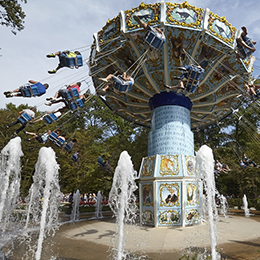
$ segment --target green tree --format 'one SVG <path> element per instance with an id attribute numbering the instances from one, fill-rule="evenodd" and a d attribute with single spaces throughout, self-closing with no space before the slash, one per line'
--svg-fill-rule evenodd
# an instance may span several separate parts
<path id="1" fill-rule="evenodd" d="M 1 25 L 9 27 L 11 27 L 11 32 L 14 34 L 24 29 L 24 20 L 26 16 L 22 9 L 21 5 L 19 4 L 17 0 L 1 0 L 0 3 L 0 19 Z M 28 2 L 25 0 L 20 1 L 26 3 Z"/>

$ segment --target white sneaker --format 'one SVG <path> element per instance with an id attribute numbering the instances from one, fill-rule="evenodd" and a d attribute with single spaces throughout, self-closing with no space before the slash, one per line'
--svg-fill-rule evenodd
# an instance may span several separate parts
<path id="1" fill-rule="evenodd" d="M 108 80 L 105 78 L 100 78 L 98 79 L 104 82 L 108 83 Z"/>
<path id="2" fill-rule="evenodd" d="M 50 106 L 53 104 L 50 102 L 46 102 L 45 105 Z"/>

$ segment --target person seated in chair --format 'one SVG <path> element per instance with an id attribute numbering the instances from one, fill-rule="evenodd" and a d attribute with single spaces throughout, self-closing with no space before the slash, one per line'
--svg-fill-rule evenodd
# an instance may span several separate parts
<path id="1" fill-rule="evenodd" d="M 52 131 L 50 130 L 46 131 L 42 134 L 32 133 L 34 132 L 28 132 L 24 130 L 23 131 L 24 133 L 30 135 L 34 136 L 28 139 L 26 139 L 26 141 L 30 141 L 35 139 L 40 143 L 46 143 L 48 140 L 48 138 Z"/>
<path id="2" fill-rule="evenodd" d="M 61 117 L 63 111 L 62 109 L 59 109 L 51 111 L 48 112 L 38 119 L 37 118 L 34 122 L 33 120 L 33 123 L 36 123 L 44 120 L 47 122 L 46 123 L 39 127 L 37 130 L 38 131 L 42 128 L 46 126 L 51 123 L 52 123 L 57 120 L 57 119 Z M 49 116 L 51 113 L 53 117 L 50 118 L 56 118 L 55 119 L 55 120 L 53 119 L 52 122 L 51 122 L 46 121 L 45 117 Z"/>
<path id="3" fill-rule="evenodd" d="M 150 27 L 148 24 L 143 21 L 136 15 L 134 15 L 133 18 L 140 26 L 141 27 L 144 29 L 146 34 L 148 33 L 146 32 L 152 31 L 156 34 L 156 38 L 157 37 L 163 41 L 162 44 L 163 44 L 165 40 L 165 36 L 163 32 L 163 31 L 156 27 L 154 28 Z M 138 33 L 136 33 L 132 35 L 133 38 L 137 38 L 141 40 L 145 40 L 143 35 Z M 155 46 L 150 46 L 153 47 Z"/>
<path id="4" fill-rule="evenodd" d="M 247 168 L 249 166 L 245 165 L 246 164 L 242 161 L 244 160 L 242 160 L 241 159 L 239 165 L 243 168 Z"/>
<path id="5" fill-rule="evenodd" d="M 244 85 L 245 93 L 248 94 L 253 101 L 258 99 L 260 96 L 260 85 L 254 85 L 252 80 L 249 84 L 244 83 Z"/>
<path id="6" fill-rule="evenodd" d="M 248 158 L 246 154 L 243 154 L 243 155 L 242 159 L 244 163 L 246 166 L 257 167 L 257 164 L 252 160 Z"/>
<path id="7" fill-rule="evenodd" d="M 67 143 L 65 143 L 67 144 L 63 146 L 60 152 L 61 154 L 63 151 L 64 149 L 68 154 L 72 152 L 72 151 L 77 145 L 76 146 L 77 141 L 78 140 L 74 138 L 74 139 Z"/>
<path id="8" fill-rule="evenodd" d="M 32 84 L 27 86 L 23 86 L 16 89 L 12 91 L 8 91 L 4 92 L 4 94 L 7 98 L 17 96 L 22 97 L 20 96 L 25 96 L 22 92 L 23 89 L 32 89 L 32 87 L 35 87 L 37 93 L 32 93 L 32 90 L 31 93 L 28 97 L 37 96 L 41 96 L 46 93 L 47 88 L 48 90 L 49 85 L 46 83 L 43 84 L 37 81 L 31 80 L 27 81 Z"/>
<path id="9" fill-rule="evenodd" d="M 97 162 L 98 160 L 98 162 L 102 167 L 106 167 L 105 156 L 106 155 L 101 155 L 100 157 L 99 155 Z"/>
<path id="10" fill-rule="evenodd" d="M 68 86 L 66 86 L 60 89 L 55 93 L 54 97 L 46 98 L 46 100 L 51 100 L 55 101 L 58 98 L 62 97 L 62 91 L 71 90 L 74 88 L 76 88 L 79 94 L 80 94 L 81 91 L 80 90 L 81 82 L 76 82 L 78 83 L 73 83 Z"/>
<path id="11" fill-rule="evenodd" d="M 77 163 L 78 165 L 79 166 L 80 166 L 79 162 L 80 158 L 80 151 L 78 151 L 74 153 L 71 158 L 73 162 L 73 163 Z"/>
<path id="12" fill-rule="evenodd" d="M 35 114 L 34 110 L 36 110 L 36 107 L 32 107 L 29 109 L 25 109 L 19 112 L 19 116 L 20 115 L 17 120 L 9 124 L 7 127 L 8 128 L 12 127 L 12 126 L 17 124 L 20 123 L 23 125 L 18 129 L 15 132 L 16 135 L 21 131 L 27 126 L 28 122 L 31 122 L 35 116 Z M 26 119 L 22 120 L 20 119 L 23 117 Z M 28 117 L 28 121 L 25 117 L 26 116 Z"/>
<path id="13" fill-rule="evenodd" d="M 248 34 L 247 29 L 245 26 L 241 27 L 242 31 L 241 36 L 236 39 L 237 45 L 238 54 L 237 52 L 237 58 L 241 58 L 243 59 L 247 58 L 250 54 L 256 51 L 255 45 L 257 42 L 248 37 L 247 34 Z"/>
<path id="14" fill-rule="evenodd" d="M 70 109 L 69 104 L 68 106 L 69 101 L 67 99 L 63 98 L 53 99 L 55 98 L 45 98 L 51 101 L 45 103 L 45 105 L 50 106 L 53 104 L 54 104 L 62 102 L 64 103 L 66 107 L 62 107 L 65 109 L 62 112 L 67 109 Z M 77 97 L 83 101 L 83 103 L 85 103 L 87 98 L 90 95 L 86 93 L 81 95 L 80 95 Z"/>
<path id="15" fill-rule="evenodd" d="M 134 83 L 134 79 L 131 76 L 131 75 L 124 72 L 123 75 L 118 76 L 112 75 L 114 74 L 110 74 L 105 78 L 100 78 L 98 79 L 106 83 L 107 83 L 105 87 L 101 90 L 97 90 L 97 92 L 102 93 L 106 93 L 106 91 L 110 88 L 109 81 L 111 80 L 116 84 L 118 83 L 119 85 L 127 87 L 126 88 L 126 90 L 121 92 L 127 92 L 129 88 L 131 88 Z M 119 90 L 120 92 L 120 89 Z"/>
<path id="16" fill-rule="evenodd" d="M 188 92 L 194 93 L 197 89 L 199 85 L 199 81 L 202 76 L 204 72 L 204 70 L 201 66 L 191 65 L 187 65 L 183 67 L 181 67 L 178 69 L 184 71 L 180 77 L 175 77 L 175 79 L 179 79 L 179 84 L 174 86 L 163 85 L 166 87 L 173 90 L 176 89 L 186 89 L 187 93 Z"/>
<path id="17" fill-rule="evenodd" d="M 81 63 L 77 65 L 77 64 L 70 66 L 70 65 L 66 63 L 66 58 L 73 58 L 77 59 L 77 56 L 81 55 L 79 51 L 71 52 L 67 50 L 62 52 L 60 51 L 46 55 L 47 58 L 55 58 L 57 55 L 59 58 L 59 63 L 56 69 L 47 72 L 50 74 L 54 74 L 60 69 L 64 67 L 69 67 L 73 68 L 75 66 L 77 68 L 82 65 Z"/>

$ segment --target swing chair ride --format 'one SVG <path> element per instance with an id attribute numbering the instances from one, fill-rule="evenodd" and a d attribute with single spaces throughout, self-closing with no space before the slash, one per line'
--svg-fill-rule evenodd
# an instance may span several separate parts
<path id="1" fill-rule="evenodd" d="M 117 16 L 110 20 L 105 25 L 98 33 L 94 34 L 94 41 L 92 45 L 89 61 L 90 74 L 97 92 L 105 85 L 98 78 L 104 78 L 109 74 L 128 72 L 134 79 L 134 84 L 126 91 L 120 91 L 120 87 L 112 88 L 104 94 L 99 94 L 102 101 L 109 107 L 111 111 L 134 124 L 147 127 L 151 127 L 151 111 L 149 107 L 149 99 L 158 93 L 173 91 L 166 88 L 165 85 L 178 85 L 179 78 L 182 73 L 179 68 L 188 65 L 200 66 L 204 71 L 200 76 L 197 88 L 194 92 L 187 90 L 176 90 L 189 98 L 192 103 L 191 118 L 191 129 L 197 129 L 215 123 L 226 117 L 232 112 L 231 108 L 235 109 L 241 104 L 238 95 L 244 93 L 243 85 L 251 80 L 253 64 L 255 59 L 249 51 L 244 59 L 237 57 L 237 44 L 236 39 L 242 32 L 231 25 L 226 19 L 213 13 L 208 9 L 204 9 L 192 6 L 185 2 L 181 4 L 160 2 L 153 4 L 142 4 L 131 10 L 121 11 Z M 147 34 L 134 17 L 136 17 L 154 29 L 159 28 L 165 34 L 165 42 L 158 47 L 156 36 L 152 37 Z M 133 36 L 137 33 L 144 34 L 143 40 Z M 197 78 L 193 77 L 194 83 Z"/>

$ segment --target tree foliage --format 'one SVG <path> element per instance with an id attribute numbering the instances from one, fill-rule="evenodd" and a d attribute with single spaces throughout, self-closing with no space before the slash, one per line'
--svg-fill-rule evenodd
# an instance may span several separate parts
<path id="1" fill-rule="evenodd" d="M 127 150 L 131 157 L 136 170 L 139 169 L 142 158 L 147 156 L 147 139 L 148 129 L 140 127 L 134 127 L 120 117 L 112 113 L 103 103 L 99 98 L 93 97 L 83 108 L 76 112 L 69 113 L 56 122 L 41 129 L 41 133 L 46 130 L 51 129 L 52 131 L 60 129 L 62 133 L 66 135 L 66 142 L 75 138 L 78 142 L 72 152 L 68 154 L 50 141 L 45 145 L 52 147 L 56 153 L 59 166 L 60 185 L 62 192 L 66 193 L 79 189 L 81 193 L 102 191 L 107 196 L 111 188 L 113 176 L 108 172 L 100 168 L 97 163 L 98 156 L 104 154 L 107 160 L 111 160 L 111 167 L 115 169 L 120 155 L 122 151 Z M 21 184 L 22 196 L 26 195 L 31 184 L 35 163 L 37 162 L 39 149 L 44 145 L 38 143 L 36 140 L 29 142 L 25 140 L 30 137 L 22 132 L 18 133 L 22 140 L 22 148 L 24 155 L 22 159 L 22 180 Z M 6 130 L 6 125 L 17 119 L 19 111 L 29 106 L 27 105 L 21 105 L 17 107 L 11 103 L 4 109 L 0 110 L 1 118 L 0 134 L 4 137 L 0 141 L 2 149 L 14 135 L 14 131 L 20 126 L 16 125 Z M 30 124 L 26 127 L 26 131 L 37 132 L 37 128 L 45 123 L 41 122 L 42 123 Z M 79 150 L 80 157 L 79 164 L 73 162 L 71 158 L 72 154 Z M 37 111 L 35 117 L 39 117 L 44 113 Z"/>
<path id="2" fill-rule="evenodd" d="M 39 131 L 42 132 L 49 129 L 54 130 L 61 129 L 62 133 L 66 135 L 66 141 L 76 138 L 78 142 L 72 153 L 61 152 L 61 149 L 50 141 L 45 145 L 53 148 L 56 153 L 57 161 L 60 166 L 59 176 L 61 190 L 65 193 L 79 189 L 81 193 L 102 191 L 107 196 L 111 188 L 113 175 L 99 167 L 97 163 L 98 156 L 104 154 L 107 160 L 111 161 L 111 167 L 115 170 L 121 152 L 127 150 L 132 160 L 135 170 L 139 170 L 142 158 L 147 156 L 148 133 L 150 129 L 133 126 L 128 122 L 110 111 L 99 98 L 94 96 L 83 108 L 75 112 L 67 114 L 55 123 L 46 126 Z M 194 132 L 195 151 L 205 144 L 212 148 L 215 159 L 230 166 L 231 171 L 227 173 L 221 173 L 216 180 L 217 188 L 221 194 L 242 197 L 244 193 L 249 198 L 254 198 L 260 195 L 260 168 L 252 168 L 243 169 L 238 165 L 243 153 L 260 165 L 259 148 L 260 135 L 257 131 L 259 127 L 258 112 L 254 104 L 240 108 L 239 115 L 232 114 L 228 119 Z M 22 195 L 26 196 L 32 181 L 36 161 L 37 163 L 39 149 L 44 145 L 34 141 L 24 141 L 29 136 L 22 132 L 18 134 L 22 139 L 22 149 L 24 153 L 22 160 L 22 178 L 21 187 Z M 24 104 L 17 107 L 11 103 L 4 109 L 0 110 L 0 145 L 2 149 L 14 135 L 17 125 L 6 130 L 6 125 L 17 119 L 19 111 L 29 106 Z M 35 132 L 43 123 L 30 124 L 26 127 L 26 131 Z M 71 155 L 78 150 L 80 157 L 79 164 L 72 162 Z M 36 111 L 36 117 L 42 116 L 43 112 Z"/>
<path id="3" fill-rule="evenodd" d="M 0 3 L 0 21 L 1 25 L 9 27 L 11 27 L 11 32 L 14 34 L 24 29 L 24 20 L 26 16 L 22 9 L 21 5 L 19 4 L 17 0 L 1 0 Z M 26 3 L 27 1 L 25 0 L 20 1 Z"/>
<path id="4" fill-rule="evenodd" d="M 256 198 L 260 193 L 260 168 L 249 167 L 245 169 L 241 168 L 239 164 L 244 153 L 251 159 L 260 165 L 260 159 L 259 155 L 260 151 L 259 116 L 259 106 L 257 102 L 253 103 L 246 100 L 241 103 L 238 111 L 229 116 L 229 118 L 199 130 L 194 133 L 195 146 L 195 150 L 198 150 L 201 145 L 205 144 L 212 148 L 215 160 L 219 160 L 221 163 L 225 163 L 230 167 L 231 171 L 227 173 L 221 172 L 216 180 L 217 188 L 221 194 L 228 195 L 232 195 L 242 198 L 245 193 L 250 198 Z"/>

